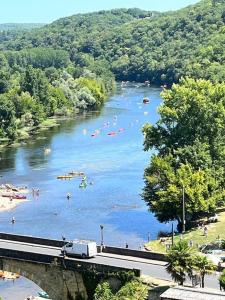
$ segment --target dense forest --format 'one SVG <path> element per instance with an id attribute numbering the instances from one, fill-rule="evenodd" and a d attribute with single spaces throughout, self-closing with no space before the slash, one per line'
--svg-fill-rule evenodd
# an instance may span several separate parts
<path id="1" fill-rule="evenodd" d="M 17 30 L 19 31 L 24 30 L 29 30 L 35 28 L 39 28 L 45 25 L 46 24 L 40 23 L 2 23 L 4 24 L 0 24 L 0 31 L 7 31 L 11 30 L 16 31 L 14 30 L 18 31 Z"/>
<path id="2" fill-rule="evenodd" d="M 94 61 L 107 62 L 111 70 L 119 80 L 132 80 L 143 81 L 147 79 L 156 84 L 171 84 L 179 80 L 183 76 L 199 77 L 216 81 L 223 81 L 225 74 L 222 64 L 225 58 L 224 47 L 225 13 L 224 0 L 202 0 L 197 4 L 175 12 L 163 13 L 147 12 L 136 9 L 122 9 L 79 15 L 61 19 L 41 28 L 25 33 L 18 34 L 17 38 L 8 39 L 7 35 L 0 35 L 0 50 L 16 50 L 47 47 L 55 49 L 62 49 L 68 52 L 71 62 L 82 67 L 87 67 Z"/>

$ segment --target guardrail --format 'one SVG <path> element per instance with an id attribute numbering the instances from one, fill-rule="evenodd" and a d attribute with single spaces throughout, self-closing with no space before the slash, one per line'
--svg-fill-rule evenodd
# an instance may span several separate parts
<path id="1" fill-rule="evenodd" d="M 102 249 L 103 254 L 104 253 L 115 254 L 125 256 L 129 256 L 147 259 L 153 260 L 166 261 L 167 261 L 166 256 L 165 254 L 152 252 L 148 251 L 135 250 L 127 248 L 123 248 L 107 246 L 102 247 Z"/>
<path id="2" fill-rule="evenodd" d="M 44 245 L 48 246 L 57 247 L 61 248 L 64 244 L 64 242 L 63 240 L 59 240 L 49 239 L 38 237 L 29 236 L 13 234 L 5 233 L 0 233 L 0 239 L 4 240 L 8 240 L 20 242 L 35 244 Z"/>

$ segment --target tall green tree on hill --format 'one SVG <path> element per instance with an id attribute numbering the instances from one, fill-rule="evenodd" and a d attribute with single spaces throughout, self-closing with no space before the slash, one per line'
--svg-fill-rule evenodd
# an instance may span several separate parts
<path id="1" fill-rule="evenodd" d="M 45 111 L 49 116 L 49 84 L 45 75 L 43 71 L 39 69 L 35 69 L 30 66 L 26 69 L 26 70 L 24 78 L 21 86 L 22 90 L 22 91 L 27 92 L 45 107 Z"/>

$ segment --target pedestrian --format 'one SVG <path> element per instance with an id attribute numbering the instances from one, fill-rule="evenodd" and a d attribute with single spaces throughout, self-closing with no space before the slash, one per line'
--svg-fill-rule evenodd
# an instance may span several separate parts
<path id="1" fill-rule="evenodd" d="M 218 272 L 221 272 L 222 270 L 222 265 L 220 261 L 218 263 Z"/>
<path id="2" fill-rule="evenodd" d="M 206 226 L 204 228 L 204 235 L 206 238 L 208 234 L 208 230 Z"/>
<path id="3" fill-rule="evenodd" d="M 71 198 L 71 194 L 69 193 L 67 193 L 67 199 L 69 200 Z"/>
<path id="4" fill-rule="evenodd" d="M 13 225 L 15 222 L 15 217 L 13 215 L 11 222 Z"/>

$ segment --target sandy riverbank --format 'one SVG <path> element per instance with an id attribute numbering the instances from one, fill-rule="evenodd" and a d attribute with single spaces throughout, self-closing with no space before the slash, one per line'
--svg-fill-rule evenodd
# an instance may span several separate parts
<path id="1" fill-rule="evenodd" d="M 10 200 L 10 198 L 5 197 L 1 197 L 0 195 L 0 212 L 11 210 L 15 208 L 18 204 L 29 200 L 26 199 L 14 199 Z"/>

